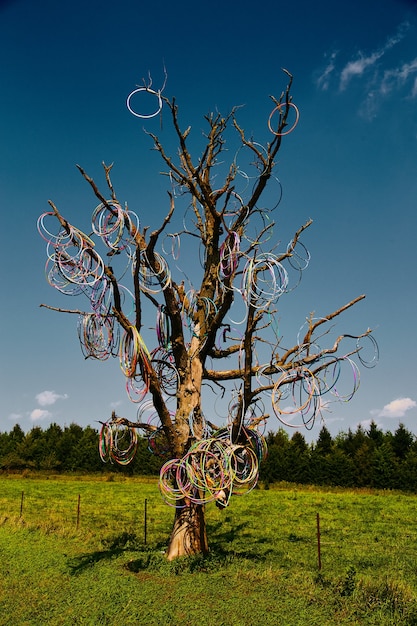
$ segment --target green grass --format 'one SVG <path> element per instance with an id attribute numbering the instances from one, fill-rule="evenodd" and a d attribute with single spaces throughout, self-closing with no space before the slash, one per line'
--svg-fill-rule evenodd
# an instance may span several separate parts
<path id="1" fill-rule="evenodd" d="M 197 556 L 168 563 L 163 556 L 174 512 L 160 500 L 155 480 L 117 477 L 112 481 L 90 477 L 28 477 L 0 477 L 0 625 L 117 624 L 226 626 L 277 625 L 291 626 L 348 624 L 417 625 L 417 546 L 416 497 L 393 492 L 322 490 L 284 485 L 254 491 L 247 496 L 232 499 L 230 506 L 222 512 L 211 504 L 206 509 L 211 552 L 207 557 Z M 320 520 L 322 569 L 318 569 L 317 513 Z M 144 514 L 145 500 L 147 505 L 147 530 L 145 546 Z M 80 503 L 79 525 L 77 529 L 78 496 Z"/>

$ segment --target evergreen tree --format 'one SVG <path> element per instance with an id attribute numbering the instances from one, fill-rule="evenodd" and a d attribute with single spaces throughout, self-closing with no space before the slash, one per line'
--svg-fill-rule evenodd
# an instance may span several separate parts
<path id="1" fill-rule="evenodd" d="M 288 434 L 283 429 L 279 429 L 276 433 L 269 433 L 267 437 L 268 447 L 268 456 L 262 461 L 260 477 L 267 483 L 277 481 L 294 481 L 292 477 L 294 473 L 291 467 L 288 452 L 290 446 Z"/>
<path id="2" fill-rule="evenodd" d="M 417 492 L 417 449 L 411 448 L 408 452 L 405 458 L 401 463 L 398 469 L 398 488 L 399 488 L 405 491 Z"/>
<path id="3" fill-rule="evenodd" d="M 355 468 L 353 460 L 342 451 L 339 447 L 335 447 L 327 456 L 326 454 L 328 476 L 327 477 L 326 484 L 330 484 L 334 486 L 351 487 L 355 485 Z"/>
<path id="4" fill-rule="evenodd" d="M 292 480 L 297 483 L 304 484 L 308 484 L 312 482 L 310 459 L 310 449 L 302 433 L 296 431 L 291 439 L 288 451 L 290 461 Z"/>
<path id="5" fill-rule="evenodd" d="M 356 451 L 353 457 L 355 472 L 354 484 L 359 487 L 364 487 L 371 486 L 373 473 L 372 469 L 373 467 L 374 447 L 369 439 L 364 439 L 363 443 Z"/>
<path id="6" fill-rule="evenodd" d="M 391 444 L 387 440 L 375 451 L 373 457 L 371 487 L 382 489 L 394 489 L 398 487 L 398 462 Z"/>
<path id="7" fill-rule="evenodd" d="M 333 446 L 333 440 L 331 435 L 327 427 L 323 425 L 320 431 L 318 439 L 316 445 L 314 449 L 322 455 L 325 455 L 331 453 Z"/>
<path id="8" fill-rule="evenodd" d="M 403 460 L 406 456 L 410 449 L 415 439 L 412 433 L 405 428 L 404 424 L 400 423 L 397 429 L 392 437 L 390 441 L 392 448 L 397 458 Z"/>
<path id="9" fill-rule="evenodd" d="M 383 443 L 385 438 L 383 431 L 379 429 L 377 425 L 373 419 L 370 424 L 370 426 L 367 433 L 368 437 L 374 444 L 375 448 L 379 448 Z"/>

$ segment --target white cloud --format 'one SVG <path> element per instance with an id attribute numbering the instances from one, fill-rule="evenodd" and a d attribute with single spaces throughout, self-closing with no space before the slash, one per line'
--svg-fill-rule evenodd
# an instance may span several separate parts
<path id="1" fill-rule="evenodd" d="M 46 390 L 36 395 L 36 400 L 40 406 L 48 406 L 52 405 L 59 399 L 67 399 L 69 395 L 65 394 L 63 395 L 57 394 L 53 391 Z"/>
<path id="2" fill-rule="evenodd" d="M 316 81 L 317 87 L 323 91 L 325 91 L 329 88 L 330 78 L 334 71 L 336 66 L 335 61 L 337 54 L 336 52 L 333 52 L 330 57 L 330 59 L 328 63 L 324 69 L 317 78 Z"/>
<path id="3" fill-rule="evenodd" d="M 51 417 L 51 413 L 47 410 L 39 409 L 34 409 L 30 414 L 30 419 L 33 421 L 37 421 L 45 419 L 49 417 Z"/>
<path id="4" fill-rule="evenodd" d="M 406 398 L 397 398 L 386 405 L 380 410 L 376 410 L 370 412 L 378 417 L 399 418 L 404 417 L 405 413 L 411 409 L 417 407 L 417 402 L 408 397 Z"/>
<path id="5" fill-rule="evenodd" d="M 370 67 L 375 64 L 377 60 L 383 56 L 384 51 L 375 52 L 367 57 L 363 57 L 361 52 L 359 58 L 354 61 L 350 61 L 343 69 L 340 76 L 340 90 L 342 91 L 346 89 L 348 83 L 353 77 L 362 75 L 368 67 Z"/>
<path id="6" fill-rule="evenodd" d="M 373 50 L 366 52 L 359 50 L 356 56 L 345 63 L 342 68 L 336 66 L 336 56 L 340 57 L 340 53 L 333 52 L 329 55 L 327 64 L 316 79 L 316 87 L 323 91 L 328 90 L 332 80 L 339 82 L 339 91 L 343 93 L 354 79 L 362 79 L 361 84 L 365 93 L 363 101 L 359 105 L 358 114 L 365 119 L 370 120 L 376 117 L 382 102 L 389 96 L 393 97 L 401 89 L 406 90 L 405 97 L 417 99 L 417 57 L 411 60 L 391 63 L 391 67 L 387 70 L 387 61 L 383 58 L 406 37 L 411 28 L 411 24 L 406 21 L 399 25 L 394 35 L 388 37 L 383 45 Z"/>
<path id="7" fill-rule="evenodd" d="M 417 57 L 409 63 L 405 63 L 400 67 L 385 71 L 380 86 L 380 93 L 383 95 L 388 95 L 394 88 L 403 86 L 409 78 L 411 76 L 417 72 Z M 416 94 L 416 89 L 417 79 L 415 79 L 413 89 L 412 87 L 411 94 L 413 98 Z"/>
<path id="8" fill-rule="evenodd" d="M 363 75 L 369 70 L 376 67 L 377 63 L 386 53 L 403 40 L 410 28 L 409 22 L 403 22 L 397 29 L 396 33 L 392 36 L 388 37 L 384 45 L 367 54 L 362 51 L 358 51 L 356 58 L 349 60 L 340 71 L 339 84 L 340 91 L 344 91 L 352 79 Z M 336 75 L 336 67 L 335 60 L 338 53 L 334 52 L 330 54 L 329 62 L 316 80 L 317 87 L 324 91 L 328 89 L 331 76 Z M 407 72 L 407 64 L 404 65 L 399 72 Z M 392 71 L 397 73 L 397 69 Z"/>

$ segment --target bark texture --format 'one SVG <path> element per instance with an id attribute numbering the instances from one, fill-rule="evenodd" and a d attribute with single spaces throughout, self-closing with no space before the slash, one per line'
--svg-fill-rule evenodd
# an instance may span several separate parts
<path id="1" fill-rule="evenodd" d="M 178 557 L 201 553 L 208 553 L 208 546 L 205 519 L 205 505 L 190 503 L 182 508 L 176 508 L 173 528 L 166 555 L 168 560 L 172 560 Z"/>

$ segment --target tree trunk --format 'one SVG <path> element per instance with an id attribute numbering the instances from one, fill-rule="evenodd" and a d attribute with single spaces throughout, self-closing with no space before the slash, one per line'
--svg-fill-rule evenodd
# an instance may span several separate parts
<path id="1" fill-rule="evenodd" d="M 186 556 L 208 552 L 208 547 L 205 520 L 205 509 L 203 504 L 188 503 L 185 507 L 175 509 L 175 515 L 174 524 L 167 552 L 167 559 L 170 561 L 180 556 Z"/>

